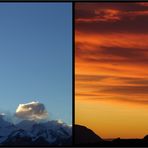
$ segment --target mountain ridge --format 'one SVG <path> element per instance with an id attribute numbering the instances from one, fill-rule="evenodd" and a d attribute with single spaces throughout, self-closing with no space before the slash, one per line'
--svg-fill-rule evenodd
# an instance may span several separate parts
<path id="1" fill-rule="evenodd" d="M 72 140 L 72 127 L 67 125 L 68 124 L 61 122 L 56 121 L 58 120 L 54 120 L 43 122 L 37 122 L 28 120 L 24 120 L 17 124 L 13 124 L 7 121 L 6 121 L 2 118 L 0 118 L 0 145 L 5 146 L 17 145 L 21 146 L 28 145 L 26 146 L 33 145 L 38 145 L 42 146 L 43 145 L 47 146 L 51 145 L 55 146 L 62 145 L 70 145 Z"/>
<path id="2" fill-rule="evenodd" d="M 99 136 L 95 134 L 92 130 L 84 126 L 80 125 L 76 125 L 74 126 L 75 138 L 75 146 L 106 146 L 104 147 L 113 146 L 126 146 L 124 147 L 129 146 L 148 146 L 148 135 L 145 136 L 141 139 L 126 139 L 116 138 L 108 141 L 108 140 L 103 139 Z M 88 138 L 89 136 L 89 140 Z"/>

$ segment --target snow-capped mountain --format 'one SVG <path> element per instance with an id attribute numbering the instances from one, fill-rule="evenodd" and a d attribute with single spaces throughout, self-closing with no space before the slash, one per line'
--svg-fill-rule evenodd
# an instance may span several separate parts
<path id="1" fill-rule="evenodd" d="M 19 129 L 21 129 L 29 131 L 31 129 L 34 124 L 36 124 L 36 122 L 31 120 L 24 120 L 20 122 L 16 125 Z"/>
<path id="2" fill-rule="evenodd" d="M 69 138 L 72 134 L 71 127 L 63 123 L 59 123 L 58 121 L 49 121 L 45 123 L 41 123 L 35 124 L 33 125 L 31 131 L 33 139 L 34 140 L 35 140 L 42 137 L 43 138 L 48 142 L 51 143 L 59 143 L 61 145 L 63 141 Z"/>
<path id="3" fill-rule="evenodd" d="M 13 124 L 9 122 L 4 120 L 3 118 L 4 117 L 0 115 L 0 143 L 1 143 L 5 140 L 6 140 L 8 136 L 12 131 L 16 130 L 16 128 Z"/>
<path id="4" fill-rule="evenodd" d="M 37 123 L 36 121 L 25 120 L 15 125 L 7 121 L 6 121 L 2 118 L 0 118 L 0 144 L 3 145 L 45 145 L 70 145 L 72 140 L 72 127 L 62 122 L 56 121 L 49 121 L 41 123 Z"/>

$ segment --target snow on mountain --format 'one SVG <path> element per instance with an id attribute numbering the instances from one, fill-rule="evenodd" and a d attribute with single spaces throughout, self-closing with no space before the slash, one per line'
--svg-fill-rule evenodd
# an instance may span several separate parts
<path id="1" fill-rule="evenodd" d="M 42 144 L 42 142 L 48 144 L 46 143 L 51 144 L 60 145 L 72 136 L 72 128 L 66 124 L 57 120 L 49 121 L 40 123 L 34 122 L 36 121 L 25 120 L 19 123 L 14 125 L 11 123 L 7 121 L 6 121 L 2 118 L 0 118 L 0 143 L 9 144 L 11 145 L 13 142 L 13 146 L 14 144 L 18 144 L 19 141 L 21 145 L 25 140 L 25 145 L 28 144 L 28 145 L 31 143 L 36 144 L 36 142 Z M 29 143 L 26 142 L 29 141 Z"/>
<path id="2" fill-rule="evenodd" d="M 10 125 L 11 125 L 11 123 L 7 121 L 5 121 L 3 115 L 0 115 L 0 128 L 6 127 Z"/>
<path id="3" fill-rule="evenodd" d="M 35 124 L 33 125 L 31 133 L 32 133 L 34 137 L 33 136 L 33 140 L 35 140 L 40 137 L 42 137 L 47 141 L 50 143 L 51 143 L 65 139 L 69 138 L 70 136 L 71 138 L 72 133 L 71 128 L 67 125 L 64 123 L 59 123 L 59 122 L 55 120 L 56 121 L 47 121 L 49 122 Z"/>
<path id="4" fill-rule="evenodd" d="M 11 132 L 11 133 L 8 137 L 8 138 L 15 137 L 21 137 L 19 138 L 24 137 L 31 137 L 31 134 L 28 132 L 22 129 L 18 129 L 20 130 L 15 130 Z"/>
<path id="5" fill-rule="evenodd" d="M 0 143 L 4 141 L 11 132 L 17 128 L 13 125 L 13 124 L 9 122 L 4 120 L 3 118 L 4 117 L 0 115 Z"/>
<path id="6" fill-rule="evenodd" d="M 31 129 L 32 127 L 36 122 L 33 120 L 24 120 L 20 122 L 16 125 L 19 129 L 27 130 L 27 131 Z"/>

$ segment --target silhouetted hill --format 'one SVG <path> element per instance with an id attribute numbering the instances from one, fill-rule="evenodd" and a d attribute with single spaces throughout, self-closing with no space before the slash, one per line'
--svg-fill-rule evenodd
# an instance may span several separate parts
<path id="1" fill-rule="evenodd" d="M 147 135 L 142 139 L 122 139 L 118 138 L 114 139 L 111 141 L 104 140 L 97 135 L 91 130 L 87 128 L 84 126 L 79 125 L 75 125 L 74 129 L 75 135 L 75 145 L 78 146 L 108 146 L 106 147 L 110 146 L 119 147 L 119 146 L 123 147 L 127 147 L 127 146 L 131 147 L 144 146 L 148 147 L 148 135 Z"/>
<path id="2" fill-rule="evenodd" d="M 94 143 L 102 142 L 104 140 L 102 139 L 93 132 L 93 131 L 89 129 L 84 126 L 79 125 L 75 125 L 74 129 L 75 127 L 75 144 L 80 144 L 91 143 L 89 144 Z"/>

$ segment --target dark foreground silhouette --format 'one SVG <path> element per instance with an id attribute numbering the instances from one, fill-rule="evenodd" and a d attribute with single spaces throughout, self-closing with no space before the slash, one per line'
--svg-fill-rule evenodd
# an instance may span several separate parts
<path id="1" fill-rule="evenodd" d="M 148 135 L 146 136 L 142 139 L 123 139 L 117 138 L 111 141 L 104 140 L 93 132 L 93 131 L 83 126 L 79 125 L 75 125 L 74 127 L 75 135 L 75 145 L 78 146 L 109 146 L 113 147 L 118 146 L 124 147 L 128 146 L 132 147 L 133 145 L 133 147 L 142 146 L 148 146 Z"/>

